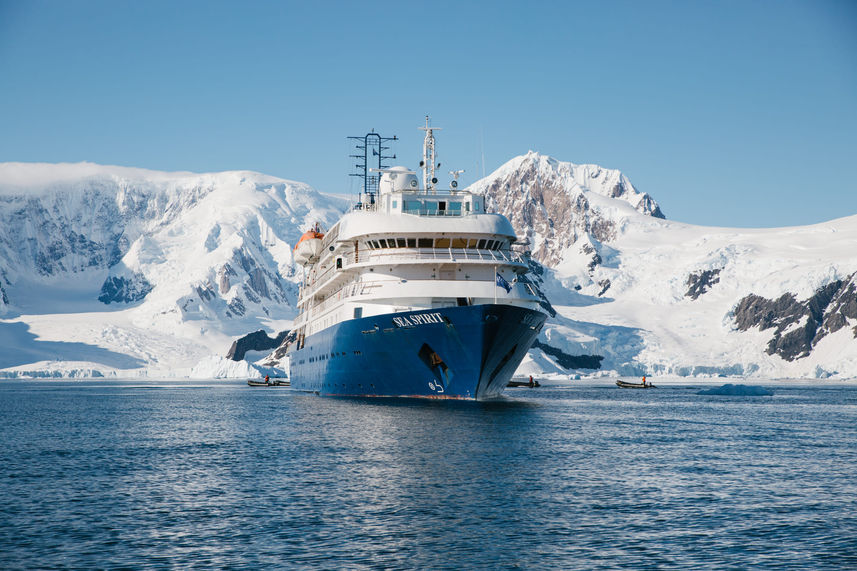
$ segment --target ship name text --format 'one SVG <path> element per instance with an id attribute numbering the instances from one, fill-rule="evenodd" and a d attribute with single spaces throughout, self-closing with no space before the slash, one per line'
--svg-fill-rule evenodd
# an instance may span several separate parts
<path id="1" fill-rule="evenodd" d="M 435 313 L 415 314 L 408 317 L 404 316 L 391 318 L 397 327 L 409 327 L 419 325 L 438 323 L 442 323 L 442 314 L 436 311 Z"/>

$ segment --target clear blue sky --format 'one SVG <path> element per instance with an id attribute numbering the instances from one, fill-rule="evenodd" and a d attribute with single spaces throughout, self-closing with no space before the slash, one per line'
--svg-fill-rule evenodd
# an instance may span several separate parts
<path id="1" fill-rule="evenodd" d="M 651 193 L 670 219 L 705 225 L 763 227 L 809 224 L 857 213 L 857 2 L 850 0 L 778 1 L 396 2 L 18 1 L 0 0 L 0 161 L 85 161 L 168 170 L 209 171 L 247 169 L 306 182 L 326 192 L 347 193 L 352 189 L 348 135 L 361 135 L 370 129 L 399 137 L 396 162 L 415 167 L 420 152 L 423 115 L 432 114 L 444 169 L 465 168 L 465 185 L 480 177 L 483 140 L 486 172 L 531 149 L 574 163 L 594 163 L 624 171 L 639 189 Z"/>

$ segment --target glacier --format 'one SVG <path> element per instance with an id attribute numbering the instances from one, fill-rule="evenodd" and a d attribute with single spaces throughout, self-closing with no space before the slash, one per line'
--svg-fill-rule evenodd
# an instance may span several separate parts
<path id="1" fill-rule="evenodd" d="M 350 205 L 342 196 L 321 193 L 308 184 L 246 171 L 212 173 L 166 172 L 94 164 L 0 163 L 0 377 L 242 377 L 283 372 L 282 354 L 250 351 L 243 361 L 225 358 L 231 345 L 250 332 L 263 330 L 273 337 L 291 328 L 300 273 L 291 251 L 303 231 L 316 221 L 329 228 Z M 533 151 L 512 159 L 468 189 L 486 194 L 493 209 L 506 215 L 532 250 L 531 277 L 546 294 L 545 306 L 554 312 L 517 374 L 559 378 L 644 374 L 703 377 L 848 378 L 857 377 L 857 215 L 803 227 L 756 229 L 702 227 L 669 220 L 652 196 L 639 190 L 618 170 L 566 162 Z"/>

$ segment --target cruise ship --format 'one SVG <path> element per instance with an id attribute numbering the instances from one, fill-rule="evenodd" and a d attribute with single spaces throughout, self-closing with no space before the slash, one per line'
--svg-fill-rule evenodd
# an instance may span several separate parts
<path id="1" fill-rule="evenodd" d="M 457 188 L 460 171 L 452 171 L 448 190 L 438 187 L 435 130 L 426 118 L 421 184 L 415 171 L 400 166 L 384 167 L 389 140 L 373 132 L 357 138 L 363 189 L 355 206 L 327 231 L 317 226 L 303 234 L 294 251 L 295 260 L 304 267 L 292 342 L 288 352 L 291 388 L 323 395 L 412 397 L 480 400 L 500 396 L 548 317 L 540 304 L 540 291 L 527 277 L 528 265 L 510 221 L 500 214 L 486 212 L 485 196 Z"/>

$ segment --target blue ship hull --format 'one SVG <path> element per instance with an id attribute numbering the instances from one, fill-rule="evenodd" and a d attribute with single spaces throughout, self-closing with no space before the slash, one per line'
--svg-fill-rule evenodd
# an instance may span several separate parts
<path id="1" fill-rule="evenodd" d="M 294 389 L 314 392 L 323 395 L 419 397 L 428 398 L 481 399 L 500 395 L 541 329 L 547 316 L 539 311 L 513 306 L 487 304 L 395 313 L 344 321 L 306 338 L 303 347 L 293 351 L 290 358 L 291 385 Z"/>

